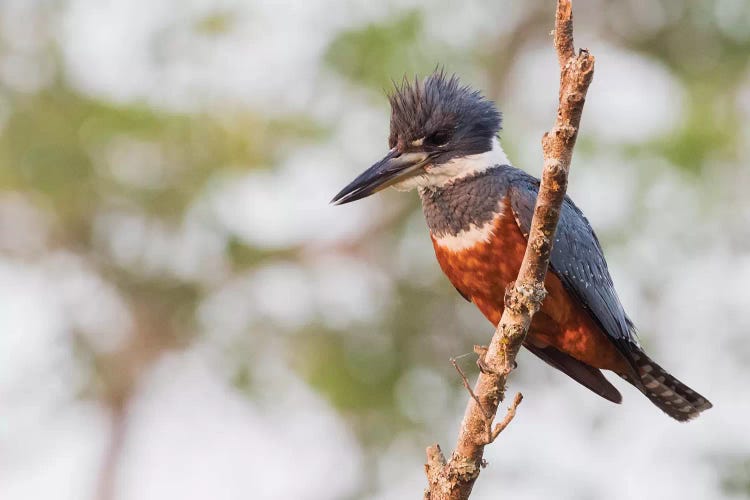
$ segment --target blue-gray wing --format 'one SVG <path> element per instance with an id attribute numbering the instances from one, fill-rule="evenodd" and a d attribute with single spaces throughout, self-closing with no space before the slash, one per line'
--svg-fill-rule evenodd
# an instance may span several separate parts
<path id="1" fill-rule="evenodd" d="M 628 344 L 638 345 L 633 324 L 626 315 L 615 290 L 599 241 L 584 215 L 567 195 L 562 208 L 556 235 L 552 249 L 550 263 L 551 270 L 558 276 L 567 290 L 582 303 L 605 333 L 611 337 L 622 351 L 627 351 Z M 539 186 L 538 180 L 522 171 L 511 167 L 509 189 L 510 202 L 516 221 L 525 237 L 528 237 Z"/>

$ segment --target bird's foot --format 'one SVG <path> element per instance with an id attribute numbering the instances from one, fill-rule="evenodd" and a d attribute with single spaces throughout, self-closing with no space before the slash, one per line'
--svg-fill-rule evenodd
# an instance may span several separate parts
<path id="1" fill-rule="evenodd" d="M 489 365 L 485 360 L 486 355 L 488 350 L 488 346 L 474 345 L 474 351 L 478 357 L 476 363 L 481 373 L 493 375 L 507 375 L 507 373 L 501 373 Z M 513 367 L 509 370 L 507 370 L 508 373 L 513 370 L 517 369 L 517 364 L 515 360 L 513 362 Z"/>
<path id="2" fill-rule="evenodd" d="M 488 374 L 496 374 L 496 372 L 486 363 L 485 358 L 488 350 L 487 346 L 475 345 L 474 350 L 478 357 L 476 363 L 481 373 Z"/>

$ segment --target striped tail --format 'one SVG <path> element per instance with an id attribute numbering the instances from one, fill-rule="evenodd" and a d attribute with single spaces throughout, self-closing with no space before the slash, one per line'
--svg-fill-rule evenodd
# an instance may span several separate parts
<path id="1" fill-rule="evenodd" d="M 636 387 L 658 407 L 668 415 L 679 421 L 687 421 L 699 415 L 702 411 L 712 408 L 712 404 L 705 398 L 691 389 L 671 375 L 638 349 L 632 349 L 631 356 L 640 380 L 634 382 L 629 375 L 621 376 Z"/>

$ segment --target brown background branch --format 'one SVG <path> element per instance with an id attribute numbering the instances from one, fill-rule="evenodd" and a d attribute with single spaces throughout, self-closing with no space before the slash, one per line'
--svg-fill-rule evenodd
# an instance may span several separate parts
<path id="1" fill-rule="evenodd" d="M 425 500 L 468 499 L 482 466 L 484 449 L 510 422 L 522 397 L 518 394 L 504 420 L 492 430 L 491 426 L 504 395 L 507 378 L 515 364 L 515 358 L 524 340 L 533 316 L 540 307 L 545 295 L 544 282 L 549 262 L 551 248 L 567 186 L 568 173 L 587 91 L 593 76 L 594 57 L 583 49 L 577 56 L 574 49 L 571 0 L 558 0 L 554 36 L 554 43 L 560 66 L 559 108 L 554 128 L 543 136 L 544 169 L 525 254 L 517 280 L 508 286 L 505 299 L 505 309 L 489 346 L 480 356 L 483 368 L 468 402 L 455 449 L 448 462 L 436 443 L 427 449 L 426 472 L 429 484 L 425 492 Z"/>

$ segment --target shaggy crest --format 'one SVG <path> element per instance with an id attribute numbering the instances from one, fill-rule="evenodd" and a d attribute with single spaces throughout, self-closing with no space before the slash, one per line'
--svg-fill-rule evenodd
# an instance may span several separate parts
<path id="1" fill-rule="evenodd" d="M 501 114 L 492 102 L 486 99 L 480 92 L 461 84 L 456 75 L 448 76 L 441 70 L 433 73 L 421 82 L 416 77 L 412 83 L 405 78 L 400 85 L 394 83 L 395 91 L 388 97 L 392 110 L 389 143 L 392 149 L 399 141 L 408 142 L 432 138 L 439 139 L 447 137 L 455 144 L 461 144 L 463 153 L 486 150 L 488 143 L 501 129 Z"/>

